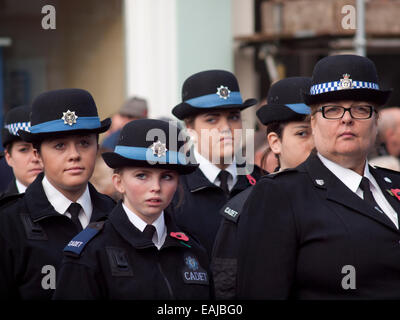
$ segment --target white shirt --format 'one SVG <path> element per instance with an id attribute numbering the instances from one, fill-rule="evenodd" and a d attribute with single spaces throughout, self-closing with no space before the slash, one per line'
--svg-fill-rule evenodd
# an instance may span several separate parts
<path id="1" fill-rule="evenodd" d="M 164 212 L 162 211 L 160 215 L 152 224 L 155 227 L 156 231 L 153 236 L 152 240 L 157 249 L 160 249 L 164 243 L 167 235 L 164 217 Z M 125 205 L 122 202 L 122 206 L 130 221 L 134 226 L 142 232 L 143 232 L 148 223 L 145 222 Z"/>
<path id="2" fill-rule="evenodd" d="M 218 175 L 222 170 L 208 160 L 204 157 L 194 148 L 194 156 L 196 160 L 199 165 L 199 168 L 207 178 L 209 181 L 218 186 L 220 186 L 221 183 Z M 229 190 L 231 190 L 237 181 L 237 171 L 235 157 L 232 162 L 225 170 L 229 172 L 230 174 L 227 181 Z"/>
<path id="3" fill-rule="evenodd" d="M 67 198 L 51 184 L 45 176 L 42 181 L 43 188 L 48 200 L 50 203 L 58 213 L 65 215 L 71 218 L 71 214 L 67 211 L 72 201 Z M 80 204 L 82 208 L 78 216 L 82 226 L 84 228 L 89 224 L 93 209 L 93 207 L 88 186 L 87 185 L 84 192 L 81 196 L 76 202 Z"/>
<path id="4" fill-rule="evenodd" d="M 16 181 L 16 186 L 19 193 L 25 193 L 27 187 L 21 183 L 17 178 Z"/>
<path id="5" fill-rule="evenodd" d="M 360 187 L 360 183 L 362 179 L 362 176 L 350 169 L 345 168 L 330 160 L 329 160 L 318 153 L 318 156 L 324 165 L 340 180 L 353 192 L 363 199 L 363 192 Z M 390 204 L 386 199 L 375 179 L 369 170 L 368 161 L 367 160 L 364 170 L 364 175 L 370 182 L 370 188 L 374 198 L 377 204 L 394 224 L 399 229 L 398 221 L 398 217 L 396 211 L 392 208 Z"/>

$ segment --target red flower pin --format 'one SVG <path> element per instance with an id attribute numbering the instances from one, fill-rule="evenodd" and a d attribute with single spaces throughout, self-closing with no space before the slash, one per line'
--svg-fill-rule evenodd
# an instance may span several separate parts
<path id="1" fill-rule="evenodd" d="M 187 241 L 185 242 L 189 241 L 189 239 L 184 233 L 180 232 L 172 232 L 171 231 L 170 236 L 180 240 Z"/>
<path id="2" fill-rule="evenodd" d="M 251 185 L 255 185 L 256 183 L 256 179 L 249 174 L 246 175 L 246 176 L 248 180 Z"/>
<path id="3" fill-rule="evenodd" d="M 390 190 L 395 197 L 399 200 L 400 200 L 400 189 L 390 189 Z"/>

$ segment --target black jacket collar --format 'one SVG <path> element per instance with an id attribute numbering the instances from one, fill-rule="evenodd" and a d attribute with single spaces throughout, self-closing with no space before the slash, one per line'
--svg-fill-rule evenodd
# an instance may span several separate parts
<path id="1" fill-rule="evenodd" d="M 44 191 L 42 181 L 45 173 L 40 173 L 30 186 L 26 190 L 25 194 L 24 199 L 30 215 L 33 221 L 35 222 L 48 217 L 56 216 L 60 215 L 49 202 Z M 95 188 L 89 183 L 89 190 L 93 207 L 93 209 L 90 221 L 97 221 L 103 219 L 107 216 L 107 211 L 110 207 L 110 198 L 97 192 Z"/>
<path id="2" fill-rule="evenodd" d="M 144 238 L 142 232 L 131 223 L 127 215 L 122 206 L 122 201 L 119 201 L 116 206 L 109 215 L 109 220 L 112 225 L 116 231 L 121 235 L 123 239 L 129 243 L 134 247 L 138 249 L 143 249 L 153 247 L 154 245 L 152 242 Z M 162 248 L 170 246 L 187 247 L 191 247 L 193 243 L 189 236 L 189 241 L 184 241 L 176 238 L 172 235 L 175 233 L 181 233 L 180 229 L 176 226 L 169 213 L 167 209 L 163 211 L 164 213 L 167 235 L 164 243 Z"/>
<path id="3" fill-rule="evenodd" d="M 323 164 L 316 154 L 311 154 L 305 162 L 298 167 L 298 171 L 304 171 L 308 173 L 315 187 L 321 190 L 324 190 L 324 196 L 329 200 L 350 208 L 354 210 L 358 213 L 368 217 L 394 230 L 398 231 L 392 221 L 383 213 L 377 211 L 376 209 L 369 205 L 353 192 L 328 169 Z M 398 211 L 399 204 L 394 203 L 394 199 L 390 199 L 389 193 L 384 190 L 388 188 L 384 183 L 385 181 L 374 168 L 370 166 L 369 168 L 372 174 L 376 179 L 382 191 L 386 198 L 396 211 Z"/>
<path id="4" fill-rule="evenodd" d="M 214 184 L 210 181 L 207 178 L 199 168 L 192 173 L 183 177 L 186 179 L 188 187 L 190 192 L 196 192 L 202 190 L 206 188 L 220 188 Z M 237 193 L 252 185 L 249 181 L 249 177 L 245 175 L 239 175 L 236 183 L 231 191 L 231 194 Z M 263 174 L 262 170 L 258 166 L 254 165 L 253 171 L 250 175 L 257 181 Z"/>

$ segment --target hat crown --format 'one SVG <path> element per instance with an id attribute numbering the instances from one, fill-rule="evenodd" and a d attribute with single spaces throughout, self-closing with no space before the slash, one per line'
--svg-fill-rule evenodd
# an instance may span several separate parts
<path id="1" fill-rule="evenodd" d="M 369 59 L 365 57 L 354 55 L 336 55 L 326 57 L 318 61 L 314 68 L 312 79 L 312 85 L 327 83 L 335 81 L 339 81 L 347 75 L 354 81 L 360 81 L 378 83 L 378 74 L 374 63 Z"/>
<path id="2" fill-rule="evenodd" d="M 45 92 L 36 97 L 32 105 L 31 126 L 33 126 L 42 123 L 61 119 L 66 111 L 74 112 L 77 117 L 98 117 L 97 107 L 92 96 L 88 91 L 81 89 L 62 89 Z"/>
<path id="3" fill-rule="evenodd" d="M 303 103 L 303 99 L 301 95 L 302 91 L 307 92 L 309 91 L 311 84 L 311 78 L 305 77 L 290 77 L 278 81 L 273 84 L 270 88 L 268 92 L 267 99 L 267 104 L 272 105 L 282 105 L 299 103 Z"/>
<path id="4" fill-rule="evenodd" d="M 182 87 L 182 101 L 185 101 L 194 98 L 210 94 L 215 94 L 219 87 L 223 86 L 228 88 L 232 92 L 240 92 L 238 82 L 234 74 L 228 71 L 222 70 L 207 70 L 194 74 L 186 79 Z"/>
<path id="5" fill-rule="evenodd" d="M 179 151 L 184 144 L 184 139 L 181 134 L 180 136 L 181 130 L 171 123 L 162 120 L 150 119 L 137 119 L 139 120 L 134 120 L 126 124 L 123 128 L 120 134 L 117 146 L 133 147 L 140 148 L 149 148 L 156 142 L 161 142 L 170 151 Z"/>
<path id="6" fill-rule="evenodd" d="M 8 111 L 6 115 L 4 123 L 5 125 L 20 122 L 29 122 L 30 120 L 31 107 L 27 105 L 23 105 L 21 106 L 15 107 Z"/>

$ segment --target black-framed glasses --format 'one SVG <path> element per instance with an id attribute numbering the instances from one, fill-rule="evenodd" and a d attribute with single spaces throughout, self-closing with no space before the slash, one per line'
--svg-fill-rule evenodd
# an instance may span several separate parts
<path id="1" fill-rule="evenodd" d="M 345 108 L 341 106 L 330 105 L 328 106 L 323 106 L 316 112 L 322 112 L 322 116 L 327 119 L 341 119 L 344 115 L 347 110 L 353 119 L 369 119 L 372 115 L 375 110 L 373 106 L 368 105 L 352 106 L 349 108 Z"/>

